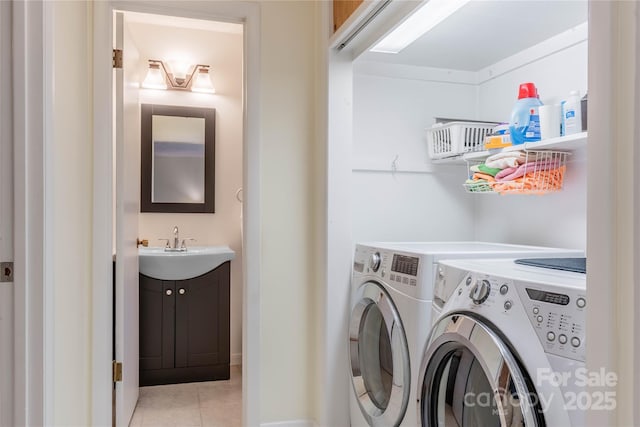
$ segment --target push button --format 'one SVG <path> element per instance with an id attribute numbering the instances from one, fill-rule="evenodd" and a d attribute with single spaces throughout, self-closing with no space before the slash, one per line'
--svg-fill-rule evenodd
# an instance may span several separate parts
<path id="1" fill-rule="evenodd" d="M 550 331 L 550 332 L 547 333 L 547 340 L 551 342 L 555 340 L 556 336 L 555 337 L 555 333 Z"/>
<path id="2" fill-rule="evenodd" d="M 539 309 L 538 307 L 534 307 L 533 310 L 533 314 L 535 315 L 539 314 Z"/>
<path id="3" fill-rule="evenodd" d="M 560 336 L 559 334 L 558 340 L 560 344 L 566 344 L 568 340 L 567 336 L 565 334 L 561 334 Z"/>
<path id="4" fill-rule="evenodd" d="M 579 298 L 576 300 L 576 304 L 578 308 L 584 308 L 586 305 L 586 300 L 583 298 Z"/>
<path id="5" fill-rule="evenodd" d="M 577 337 L 573 337 L 571 340 L 571 345 L 574 347 L 579 347 L 581 343 L 580 339 Z"/>

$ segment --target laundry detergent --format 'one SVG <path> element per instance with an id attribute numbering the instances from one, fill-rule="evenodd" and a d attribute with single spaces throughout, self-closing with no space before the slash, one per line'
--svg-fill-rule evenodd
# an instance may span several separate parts
<path id="1" fill-rule="evenodd" d="M 530 142 L 538 141 L 541 139 L 540 130 L 539 108 L 542 104 L 538 97 L 537 89 L 533 83 L 524 83 L 520 85 L 518 99 L 512 111 L 509 127 L 512 141 L 514 145 Z"/>

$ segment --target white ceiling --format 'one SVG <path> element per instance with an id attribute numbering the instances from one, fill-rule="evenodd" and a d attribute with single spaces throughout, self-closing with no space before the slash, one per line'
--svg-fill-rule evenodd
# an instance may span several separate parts
<path id="1" fill-rule="evenodd" d="M 542 0 L 473 0 L 398 54 L 366 52 L 357 59 L 361 60 L 469 71 L 478 71 L 514 54 L 539 43 L 553 36 L 587 21 L 588 9 L 586 0 L 558 0 L 554 1 Z"/>

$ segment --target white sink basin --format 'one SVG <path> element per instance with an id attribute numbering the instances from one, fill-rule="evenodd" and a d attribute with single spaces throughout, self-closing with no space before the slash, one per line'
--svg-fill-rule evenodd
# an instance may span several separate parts
<path id="1" fill-rule="evenodd" d="M 200 276 L 216 268 L 225 262 L 235 258 L 235 252 L 227 246 L 212 246 L 208 247 L 189 247 L 187 251 L 183 252 L 170 252 L 158 247 L 139 247 L 139 269 L 140 273 L 152 278 L 163 280 L 184 280 Z"/>

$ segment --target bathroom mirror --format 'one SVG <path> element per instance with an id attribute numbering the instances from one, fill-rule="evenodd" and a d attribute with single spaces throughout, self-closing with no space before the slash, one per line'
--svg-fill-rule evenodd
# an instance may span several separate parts
<path id="1" fill-rule="evenodd" d="M 141 104 L 141 212 L 206 213 L 214 213 L 215 109 L 176 106 Z"/>

